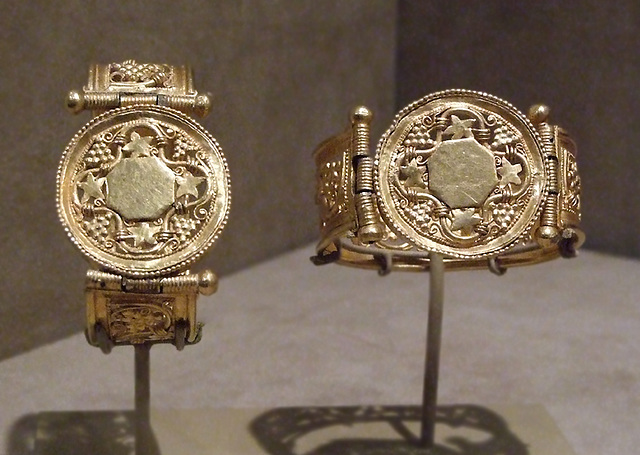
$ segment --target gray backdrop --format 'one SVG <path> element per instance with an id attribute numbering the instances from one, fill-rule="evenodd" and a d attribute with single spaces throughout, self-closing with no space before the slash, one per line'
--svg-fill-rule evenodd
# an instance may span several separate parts
<path id="1" fill-rule="evenodd" d="M 0 359 L 80 330 L 84 327 L 83 283 L 86 263 L 65 236 L 55 213 L 55 175 L 60 156 L 72 136 L 90 117 L 89 112 L 73 117 L 62 107 L 67 91 L 85 85 L 90 63 L 134 59 L 144 61 L 193 64 L 198 89 L 214 93 L 213 113 L 201 122 L 219 141 L 228 160 L 232 178 L 232 204 L 229 224 L 211 253 L 198 267 L 209 266 L 222 274 L 283 251 L 312 241 L 317 236 L 312 151 L 319 142 L 347 125 L 349 111 L 354 104 L 367 103 L 383 118 L 390 117 L 394 107 L 394 78 L 396 2 L 383 0 L 317 1 L 145 1 L 107 2 L 78 0 L 26 2 L 11 0 L 0 5 L 0 59 L 2 66 L 0 134 L 3 138 L 0 178 L 3 253 L 0 260 L 0 334 Z"/>

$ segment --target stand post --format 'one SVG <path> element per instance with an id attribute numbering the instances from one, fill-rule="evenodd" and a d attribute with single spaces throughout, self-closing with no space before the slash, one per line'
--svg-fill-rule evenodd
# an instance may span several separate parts
<path id="1" fill-rule="evenodd" d="M 444 266 L 443 257 L 436 253 L 430 253 L 430 278 L 428 319 L 426 353 L 421 426 L 420 445 L 425 448 L 433 448 L 435 441 L 435 421 L 436 417 L 439 364 L 441 346 L 444 294 Z"/>
<path id="2" fill-rule="evenodd" d="M 150 447 L 152 446 L 150 439 L 151 437 L 150 410 L 150 353 L 151 345 L 147 344 L 138 344 L 134 346 L 135 352 L 135 410 L 134 414 L 135 422 L 135 455 L 146 455 L 151 453 Z"/>

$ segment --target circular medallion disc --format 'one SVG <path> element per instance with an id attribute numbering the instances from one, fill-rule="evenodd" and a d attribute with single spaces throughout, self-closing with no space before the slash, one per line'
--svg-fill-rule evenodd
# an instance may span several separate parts
<path id="1" fill-rule="evenodd" d="M 513 246 L 529 233 L 536 221 L 546 192 L 546 174 L 540 140 L 531 123 L 511 105 L 495 97 L 482 93 L 459 90 L 450 90 L 430 95 L 415 102 L 401 111 L 390 128 L 383 136 L 377 148 L 376 189 L 381 214 L 393 232 L 419 248 L 454 257 L 473 258 L 496 255 Z"/>
<path id="2" fill-rule="evenodd" d="M 155 276 L 182 270 L 201 256 L 213 243 L 226 223 L 230 204 L 230 184 L 228 167 L 219 145 L 201 126 L 181 112 L 164 107 L 139 105 L 111 110 L 93 119 L 73 138 L 63 154 L 58 173 L 58 209 L 60 217 L 72 241 L 92 260 L 113 271 L 136 277 Z"/>

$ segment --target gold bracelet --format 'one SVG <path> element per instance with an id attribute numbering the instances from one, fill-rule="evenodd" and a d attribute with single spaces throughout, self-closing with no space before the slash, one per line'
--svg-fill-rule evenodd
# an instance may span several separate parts
<path id="1" fill-rule="evenodd" d="M 70 92 L 66 103 L 74 114 L 86 109 L 93 111 L 95 117 L 75 135 L 65 150 L 58 170 L 57 199 L 59 216 L 70 238 L 95 267 L 87 273 L 87 335 L 91 344 L 98 345 L 104 337 L 112 344 L 128 344 L 170 342 L 179 347 L 197 341 L 200 329 L 195 319 L 195 303 L 198 292 L 212 294 L 217 284 L 215 275 L 208 271 L 198 275 L 188 275 L 188 267 L 213 244 L 226 223 L 230 204 L 230 184 L 227 163 L 217 141 L 187 114 L 207 115 L 211 98 L 194 90 L 190 67 L 161 64 L 142 64 L 131 61 L 91 66 L 88 83 L 84 90 Z"/>
<path id="2" fill-rule="evenodd" d="M 448 90 L 426 96 L 401 110 L 378 144 L 375 159 L 369 154 L 369 131 L 372 114 L 365 106 L 352 111 L 350 127 L 344 132 L 321 143 L 314 153 L 317 170 L 317 203 L 320 209 L 321 237 L 314 260 L 318 264 L 335 261 L 357 267 L 416 270 L 429 269 L 429 252 L 443 254 L 448 269 L 490 268 L 498 273 L 508 267 L 536 263 L 562 256 L 571 258 L 584 241 L 584 234 L 580 227 L 580 178 L 577 171 L 576 145 L 564 130 L 547 122 L 549 110 L 545 105 L 533 105 L 527 118 L 507 102 L 485 93 L 463 90 Z"/>

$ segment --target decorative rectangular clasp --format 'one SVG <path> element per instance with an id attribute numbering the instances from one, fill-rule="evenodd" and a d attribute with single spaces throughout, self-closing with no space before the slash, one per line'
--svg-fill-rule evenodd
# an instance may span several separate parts
<path id="1" fill-rule="evenodd" d="M 134 105 L 157 105 L 169 107 L 183 111 L 188 114 L 193 113 L 202 117 L 206 116 L 209 112 L 211 104 L 210 96 L 206 94 L 200 94 L 194 89 L 192 69 L 188 66 L 177 66 L 165 64 L 147 63 L 139 63 L 133 60 L 128 60 L 120 63 L 96 64 L 90 67 L 88 83 L 81 91 L 70 91 L 67 100 L 67 107 L 74 113 L 78 113 L 85 109 L 93 111 L 94 115 L 98 115 L 109 109 Z"/>
<path id="2" fill-rule="evenodd" d="M 196 320 L 196 302 L 199 293 L 208 294 L 215 292 L 217 280 L 211 271 L 206 271 L 200 274 L 178 276 L 159 279 L 133 279 L 90 269 L 87 273 L 86 294 L 87 324 L 86 335 L 90 344 L 101 347 L 106 353 L 114 345 L 124 345 L 170 343 L 181 349 L 187 344 L 193 344 L 199 341 L 201 333 L 201 325 Z"/>

